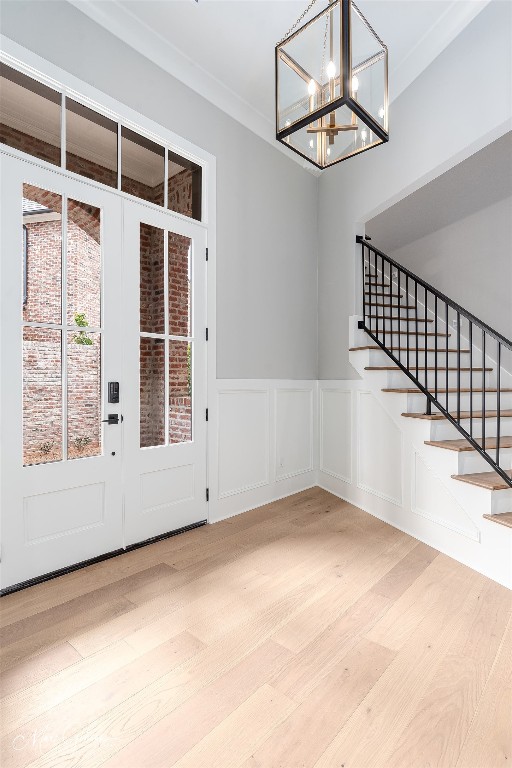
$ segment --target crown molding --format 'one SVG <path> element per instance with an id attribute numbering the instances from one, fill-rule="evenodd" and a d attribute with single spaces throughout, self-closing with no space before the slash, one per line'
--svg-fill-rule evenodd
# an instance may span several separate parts
<path id="1" fill-rule="evenodd" d="M 76 8 L 172 76 L 184 84 L 248 129 L 269 143 L 277 150 L 312 174 L 318 176 L 320 172 L 308 162 L 288 151 L 275 138 L 275 126 L 273 121 L 267 117 L 188 56 L 167 40 L 159 33 L 135 17 L 129 9 L 116 0 L 105 2 L 101 0 L 67 0 Z"/>
<path id="2" fill-rule="evenodd" d="M 167 40 L 160 33 L 141 21 L 119 0 L 68 0 L 73 6 L 171 75 L 273 146 L 277 150 L 316 176 L 320 175 L 320 171 L 276 141 L 274 122 Z M 491 0 L 454 0 L 415 44 L 406 58 L 390 71 L 390 100 L 397 98 L 462 31 L 485 7 Z"/>

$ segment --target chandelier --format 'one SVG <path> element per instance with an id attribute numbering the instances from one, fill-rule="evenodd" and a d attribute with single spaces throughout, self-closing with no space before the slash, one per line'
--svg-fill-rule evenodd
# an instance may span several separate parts
<path id="1" fill-rule="evenodd" d="M 276 138 L 316 166 L 322 169 L 388 141 L 388 53 L 387 48 L 352 0 L 333 0 L 317 15 L 297 29 L 317 0 L 313 0 L 275 49 L 276 77 Z"/>

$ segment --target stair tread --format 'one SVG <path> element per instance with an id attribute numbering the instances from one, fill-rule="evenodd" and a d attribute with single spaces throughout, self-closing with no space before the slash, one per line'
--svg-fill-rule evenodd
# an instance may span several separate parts
<path id="1" fill-rule="evenodd" d="M 427 318 L 428 319 L 422 318 L 408 317 L 394 316 L 376 315 L 372 314 L 368 315 L 365 316 L 371 319 L 388 320 L 399 320 L 403 322 L 412 322 L 429 323 L 433 323 L 434 321 L 433 319 Z"/>
<path id="2" fill-rule="evenodd" d="M 474 372 L 492 371 L 493 369 L 489 367 L 483 368 L 476 367 L 470 368 L 465 367 L 460 369 L 456 367 L 438 367 L 436 371 L 441 372 L 452 371 L 470 372 L 471 370 Z M 394 371 L 399 370 L 396 365 L 392 366 L 369 366 L 365 367 L 365 370 L 389 370 Z M 420 366 L 411 365 L 411 370 L 426 371 L 435 371 L 436 367 L 432 366 L 428 367 Z"/>
<path id="3" fill-rule="evenodd" d="M 451 337 L 451 333 L 427 331 L 423 330 L 419 330 L 418 332 L 414 331 L 410 331 L 409 334 L 410 337 L 421 336 L 436 337 Z M 402 331 L 394 330 L 386 329 L 386 335 L 407 336 L 407 331 Z M 373 328 L 369 328 L 370 332 L 376 335 L 381 334 L 385 334 L 382 328 L 377 329 Z"/>
<path id="4" fill-rule="evenodd" d="M 454 439 L 456 440 L 432 441 L 425 441 L 426 446 L 427 445 L 457 452 L 475 451 L 476 449 L 465 439 Z M 500 438 L 500 449 L 505 448 L 512 448 L 512 436 L 504 436 Z M 490 437 L 485 440 L 485 450 L 494 450 L 497 446 L 497 437 Z M 481 440 L 476 441 L 481 445 Z"/>
<path id="5" fill-rule="evenodd" d="M 470 484 L 490 490 L 506 490 L 511 488 L 498 474 L 493 471 L 489 472 L 458 475 L 450 476 L 454 479 Z M 512 470 L 505 470 L 506 474 L 512 479 Z"/>
<path id="6" fill-rule="evenodd" d="M 397 298 L 402 299 L 404 298 L 403 294 L 399 293 L 393 293 L 377 291 L 370 291 L 366 290 L 364 294 L 371 296 L 383 296 L 391 298 Z"/>
<path id="7" fill-rule="evenodd" d="M 483 518 L 487 519 L 499 524 L 512 528 L 512 512 L 505 513 L 501 513 L 492 515 L 486 514 L 483 515 Z"/>
<path id="8" fill-rule="evenodd" d="M 438 412 L 429 414 L 413 412 L 409 413 L 406 412 L 401 414 L 403 417 L 430 420 L 442 420 L 446 418 L 443 414 Z M 512 409 L 500 411 L 501 418 L 512 418 Z M 460 411 L 460 420 L 469 420 L 471 416 L 469 411 Z M 485 418 L 496 418 L 499 413 L 495 410 L 486 412 Z M 473 419 L 481 419 L 483 414 L 482 411 L 475 411 L 473 414 Z M 457 418 L 457 412 L 449 414 L 455 419 Z"/>
<path id="9" fill-rule="evenodd" d="M 384 304 L 383 303 L 371 302 L 369 306 L 374 307 L 390 308 L 404 310 L 412 310 L 417 309 L 417 305 L 402 305 L 390 303 Z"/>
<path id="10" fill-rule="evenodd" d="M 449 388 L 447 393 L 456 393 L 459 391 L 462 393 L 480 393 L 484 391 L 490 394 L 498 392 L 496 388 L 487 388 L 484 390 L 481 388 L 462 388 L 459 390 L 456 388 Z M 417 388 L 386 388 L 381 390 L 384 392 L 416 394 L 424 394 Z M 512 388 L 501 388 L 500 392 L 505 392 L 509 393 L 512 392 Z M 446 393 L 446 389 L 442 389 L 438 388 L 437 391 L 438 394 Z"/>
<path id="11" fill-rule="evenodd" d="M 408 348 L 410 352 L 435 352 L 435 348 L 391 347 L 387 347 L 388 350 L 393 351 L 407 351 Z M 354 347 L 349 349 L 349 352 L 365 350 L 373 350 L 382 351 L 380 346 L 373 345 L 368 345 L 366 346 Z M 438 349 L 438 354 L 451 353 L 456 353 L 459 351 L 456 349 Z M 468 349 L 461 349 L 460 352 L 463 353 L 468 353 L 471 351 Z"/>

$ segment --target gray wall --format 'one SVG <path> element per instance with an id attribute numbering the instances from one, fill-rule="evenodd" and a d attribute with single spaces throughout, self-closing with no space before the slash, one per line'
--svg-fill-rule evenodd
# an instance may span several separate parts
<path id="1" fill-rule="evenodd" d="M 4 35 L 215 155 L 217 159 L 217 374 L 219 378 L 317 378 L 317 179 L 287 157 L 122 42 L 66 2 L 7 0 L 2 2 L 1 30 Z"/>
<path id="2" fill-rule="evenodd" d="M 512 339 L 512 133 L 510 132 L 366 223 L 366 232 L 371 235 L 374 244 L 506 336 Z"/>
<path id="3" fill-rule="evenodd" d="M 474 20 L 390 106 L 390 142 L 322 173 L 319 188 L 319 378 L 324 379 L 358 378 L 348 359 L 348 319 L 359 306 L 358 280 L 360 273 L 360 254 L 355 245 L 355 237 L 367 221 L 510 130 L 512 111 L 512 67 L 511 44 L 512 4 L 501 0 L 492 0 Z"/>

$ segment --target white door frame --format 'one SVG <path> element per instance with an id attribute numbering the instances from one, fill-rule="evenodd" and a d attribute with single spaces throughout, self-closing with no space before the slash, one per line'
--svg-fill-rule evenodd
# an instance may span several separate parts
<path id="1" fill-rule="evenodd" d="M 208 253 L 207 278 L 207 323 L 209 330 L 209 339 L 207 347 L 207 397 L 209 412 L 209 425 L 207 439 L 207 477 L 211 502 L 217 498 L 218 474 L 217 440 L 218 406 L 217 402 L 216 333 L 216 157 L 181 137 L 177 134 L 90 85 L 24 47 L 0 34 L 0 60 L 26 74 L 58 90 L 80 102 L 150 138 L 202 167 L 202 221 L 195 223 L 206 230 Z M 5 154 L 46 169 L 56 171 L 55 166 L 10 147 L 1 145 Z M 68 171 L 64 167 L 60 171 L 69 177 L 105 191 L 104 185 Z M 131 196 L 117 189 L 114 194 L 132 200 Z M 138 202 L 161 212 L 160 207 L 144 201 Z M 63 167 L 66 162 L 63 154 Z M 181 214 L 173 214 L 179 218 Z"/>

